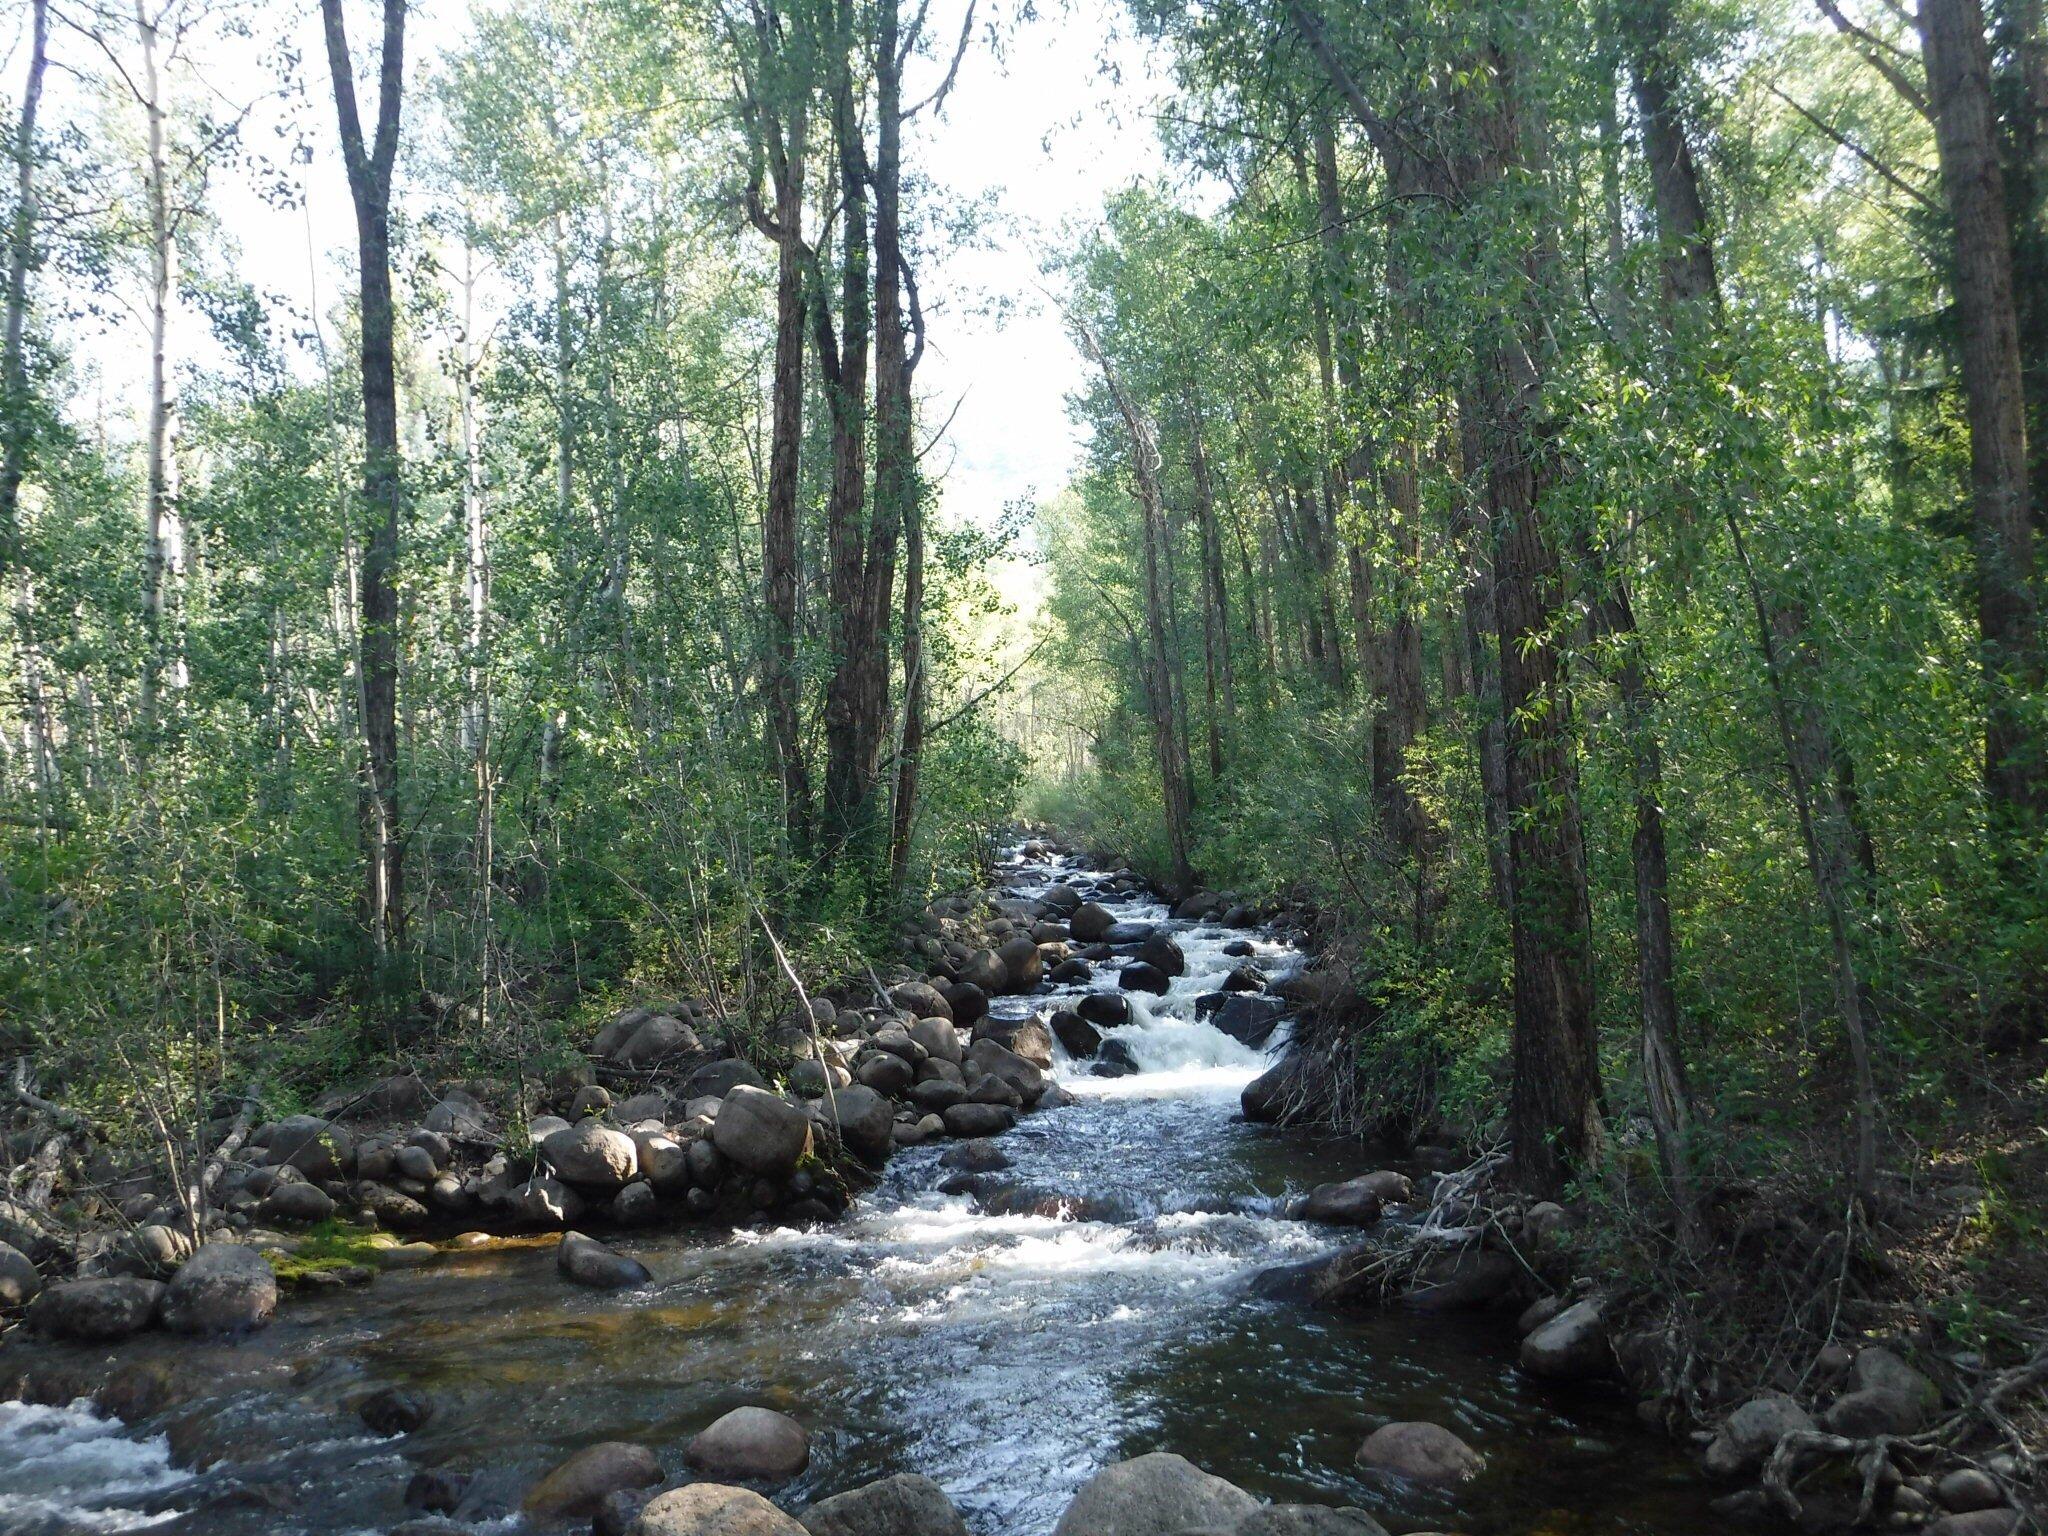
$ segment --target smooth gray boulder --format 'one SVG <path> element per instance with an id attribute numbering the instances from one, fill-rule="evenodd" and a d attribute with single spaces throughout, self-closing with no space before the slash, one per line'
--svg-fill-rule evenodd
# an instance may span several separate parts
<path id="1" fill-rule="evenodd" d="M 1851 1364 L 1844 1392 L 1822 1417 L 1827 1429 L 1852 1438 L 1880 1434 L 1913 1435 L 1928 1425 L 1940 1408 L 1940 1393 L 1931 1380 L 1888 1348 L 1873 1346 L 1859 1351 Z"/>
<path id="2" fill-rule="evenodd" d="M 900 984 L 889 991 L 889 1003 L 915 1019 L 935 1018 L 950 1022 L 953 1017 L 950 1005 L 942 993 L 928 982 L 914 981 Z"/>
<path id="3" fill-rule="evenodd" d="M 916 1474 L 898 1474 L 823 1500 L 808 1507 L 800 1518 L 810 1536 L 968 1536 L 968 1530 L 956 1509 L 939 1484 Z"/>
<path id="4" fill-rule="evenodd" d="M 678 1058 L 694 1054 L 701 1049 L 699 1037 L 689 1025 L 671 1016 L 657 1015 L 641 1024 L 631 1037 L 616 1053 L 616 1060 L 626 1066 L 653 1067 Z"/>
<path id="5" fill-rule="evenodd" d="M 522 1505 L 526 1513 L 548 1522 L 592 1517 L 609 1494 L 620 1490 L 647 1487 L 661 1482 L 663 1474 L 657 1458 L 647 1448 L 625 1442 L 601 1442 L 576 1452 L 551 1471 L 527 1493 Z"/>
<path id="6" fill-rule="evenodd" d="M 989 1137 L 1010 1130 L 1016 1124 L 1017 1112 L 1006 1105 L 972 1102 L 954 1104 L 942 1112 L 943 1125 L 948 1135 L 963 1139 Z"/>
<path id="7" fill-rule="evenodd" d="M 1185 974 L 1187 966 L 1186 956 L 1180 945 L 1169 934 L 1155 930 L 1140 943 L 1137 958 L 1155 968 L 1169 978 Z"/>
<path id="8" fill-rule="evenodd" d="M 1589 1380 L 1614 1374 L 1614 1357 L 1599 1301 L 1589 1300 L 1574 1304 L 1523 1338 L 1519 1358 L 1522 1369 L 1534 1376 L 1553 1381 Z"/>
<path id="9" fill-rule="evenodd" d="M 808 1465 L 810 1451 L 808 1434 L 793 1418 L 767 1408 L 748 1406 L 731 1410 L 686 1443 L 685 1460 L 693 1470 L 715 1477 L 728 1477 L 759 1481 L 781 1481 L 794 1477 Z"/>
<path id="10" fill-rule="evenodd" d="M 829 1100 L 821 1101 L 820 1118 L 828 1123 L 835 1112 L 842 1142 L 848 1150 L 870 1166 L 879 1166 L 887 1160 L 894 1148 L 894 1107 L 890 1099 L 870 1087 L 857 1085 L 839 1091 Z"/>
<path id="11" fill-rule="evenodd" d="M 1105 1467 L 1084 1485 L 1056 1524 L 1053 1536 L 1173 1536 L 1190 1528 L 1220 1526 L 1229 1529 L 1260 1507 L 1251 1494 L 1203 1471 L 1176 1454 L 1156 1452 Z"/>
<path id="12" fill-rule="evenodd" d="M 331 1218 L 335 1210 L 334 1200 L 316 1185 L 305 1183 L 279 1183 L 257 1206 L 257 1218 L 265 1224 L 314 1224 Z M 415 1147 L 404 1151 L 418 1151 Z"/>
<path id="13" fill-rule="evenodd" d="M 962 1058 L 963 1050 L 957 1030 L 948 1017 L 928 1016 L 917 1018 L 908 1028 L 908 1036 L 924 1050 L 928 1057 L 957 1064 Z"/>
<path id="14" fill-rule="evenodd" d="M 1045 1077 L 1040 1068 L 1020 1055 L 992 1039 L 985 1038 L 972 1044 L 964 1054 L 963 1065 L 971 1081 L 979 1074 L 993 1075 L 1014 1088 L 1026 1103 L 1035 1102 L 1045 1091 Z"/>
<path id="15" fill-rule="evenodd" d="M 1069 929 L 1074 939 L 1082 943 L 1093 943 L 1104 939 L 1117 920 L 1108 909 L 1095 902 L 1087 902 L 1075 909 L 1069 919 Z"/>
<path id="16" fill-rule="evenodd" d="M 1035 942 L 1029 935 L 1019 935 L 1005 941 L 996 952 L 996 957 L 1003 969 L 1006 990 L 1013 992 L 1028 992 L 1038 987 L 1043 975 L 1043 959 Z"/>
<path id="17" fill-rule="evenodd" d="M 616 1190 L 632 1180 L 638 1172 L 638 1151 L 632 1136 L 592 1119 L 587 1119 L 549 1134 L 541 1144 L 543 1153 L 562 1180 L 579 1187 L 603 1191 Z"/>
<path id="18" fill-rule="evenodd" d="M 1484 1458 L 1461 1438 L 1440 1425 L 1424 1421 L 1407 1421 L 1387 1424 L 1376 1430 L 1363 1442 L 1355 1457 L 1357 1465 L 1391 1474 L 1423 1486 L 1451 1487 L 1479 1473 L 1485 1465 Z"/>
<path id="19" fill-rule="evenodd" d="M 1316 1185 L 1303 1201 L 1298 1217 L 1305 1221 L 1335 1225 L 1368 1226 L 1380 1221 L 1382 1213 L 1382 1198 L 1370 1175 L 1360 1179 Z"/>
<path id="20" fill-rule="evenodd" d="M 262 1144 L 276 1160 L 293 1167 L 315 1180 L 343 1178 L 352 1164 L 356 1139 L 350 1131 L 332 1121 L 309 1115 L 289 1116 L 264 1128 Z"/>
<path id="21" fill-rule="evenodd" d="M 166 1287 L 158 1307 L 161 1321 L 169 1331 L 190 1335 L 211 1336 L 245 1332 L 265 1326 L 273 1317 L 278 1299 L 276 1276 L 268 1260 L 256 1249 L 235 1243 L 216 1241 L 205 1243 L 182 1265 Z"/>
<path id="22" fill-rule="evenodd" d="M 786 1178 L 811 1149 L 811 1126 L 807 1113 L 766 1090 L 739 1085 L 726 1094 L 712 1128 L 711 1141 L 719 1153 L 748 1172 L 769 1179 Z"/>
<path id="23" fill-rule="evenodd" d="M 28 1305 L 40 1293 L 42 1286 L 41 1278 L 35 1264 L 19 1249 L 0 1241 L 0 1308 L 12 1309 Z"/>

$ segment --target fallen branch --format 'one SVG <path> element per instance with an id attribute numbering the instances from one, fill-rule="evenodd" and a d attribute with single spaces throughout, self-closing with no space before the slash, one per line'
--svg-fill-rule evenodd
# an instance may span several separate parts
<path id="1" fill-rule="evenodd" d="M 80 1114 L 43 1097 L 34 1090 L 29 1073 L 29 1059 L 25 1056 L 16 1058 L 10 1079 L 10 1087 L 13 1098 L 24 1106 L 49 1118 L 68 1132 L 90 1139 L 100 1139 L 96 1128 Z"/>

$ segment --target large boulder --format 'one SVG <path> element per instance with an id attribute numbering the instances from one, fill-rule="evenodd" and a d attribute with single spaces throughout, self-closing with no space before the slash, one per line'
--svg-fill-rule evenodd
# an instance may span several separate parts
<path id="1" fill-rule="evenodd" d="M 786 1178 L 810 1150 L 810 1120 L 803 1110 L 762 1089 L 740 1086 L 727 1094 L 713 1124 L 711 1140 L 722 1155 L 748 1172 L 770 1179 Z"/>
<path id="2" fill-rule="evenodd" d="M 159 1281 L 136 1277 L 60 1281 L 41 1292 L 30 1312 L 31 1321 L 39 1330 L 57 1338 L 88 1342 L 105 1342 L 127 1338 L 151 1326 L 165 1288 Z"/>
<path id="3" fill-rule="evenodd" d="M 551 1133 L 542 1141 L 542 1150 L 560 1178 L 579 1187 L 605 1191 L 616 1190 L 636 1177 L 638 1169 L 637 1148 L 632 1136 L 590 1118 Z"/>
<path id="4" fill-rule="evenodd" d="M 1289 1010 L 1289 1004 L 1281 998 L 1258 994 L 1218 992 L 1203 995 L 1196 1003 L 1196 1014 L 1224 1034 L 1248 1046 L 1259 1047 L 1267 1042 Z"/>
<path id="5" fill-rule="evenodd" d="M 1117 993 L 1105 992 L 1092 992 L 1082 996 L 1075 1004 L 1075 1011 L 1080 1018 L 1100 1028 L 1115 1028 L 1131 1022 L 1131 1011 L 1128 999 Z"/>
<path id="6" fill-rule="evenodd" d="M 1081 907 L 1084 898 L 1071 884 L 1061 883 L 1048 888 L 1039 901 L 1038 906 L 1045 915 L 1064 919 L 1069 917 Z"/>
<path id="7" fill-rule="evenodd" d="M 1793 1398 L 1781 1393 L 1765 1393 L 1746 1402 L 1731 1413 L 1709 1445 L 1704 1458 L 1707 1470 L 1715 1476 L 1727 1478 L 1751 1474 L 1766 1461 L 1786 1434 L 1813 1430 L 1813 1419 Z"/>
<path id="8" fill-rule="evenodd" d="M 1078 942 L 1093 943 L 1104 939 L 1118 920 L 1104 907 L 1092 901 L 1077 907 L 1069 919 L 1070 932 Z"/>
<path id="9" fill-rule="evenodd" d="M 942 1113 L 943 1125 L 948 1135 L 964 1139 L 988 1137 L 1010 1130 L 1016 1124 L 1017 1112 L 1005 1105 L 971 1102 L 962 1102 L 944 1109 Z"/>
<path id="10" fill-rule="evenodd" d="M 1363 1442 L 1355 1457 L 1358 1465 L 1427 1486 L 1450 1487 L 1477 1474 L 1486 1465 L 1483 1457 L 1456 1434 L 1434 1423 L 1414 1421 L 1390 1423 L 1379 1428 Z"/>
<path id="11" fill-rule="evenodd" d="M 1931 1380 L 1886 1347 L 1873 1347 L 1859 1351 L 1852 1362 L 1844 1393 L 1829 1407 L 1822 1420 L 1830 1431 L 1853 1438 L 1882 1434 L 1911 1435 L 1923 1429 L 1939 1409 L 1941 1396 Z"/>
<path id="12" fill-rule="evenodd" d="M 958 967 L 957 981 L 977 988 L 986 994 L 1002 993 L 1008 984 L 1008 973 L 1002 961 L 991 949 L 980 949 L 972 952 Z M 956 1011 L 956 1023 L 960 1019 Z"/>
<path id="13" fill-rule="evenodd" d="M 1192 1528 L 1217 1527 L 1228 1530 L 1259 1508 L 1258 1501 L 1244 1490 L 1204 1472 L 1178 1455 L 1156 1452 L 1105 1467 L 1084 1485 L 1056 1524 L 1053 1536 L 1172 1536 Z"/>
<path id="14" fill-rule="evenodd" d="M 34 1263 L 21 1251 L 4 1242 L 0 1242 L 0 1309 L 12 1309 L 27 1306 L 41 1291 L 41 1279 Z"/>
<path id="15" fill-rule="evenodd" d="M 663 1474 L 657 1458 L 647 1448 L 625 1442 L 600 1442 L 575 1453 L 551 1471 L 527 1493 L 522 1505 L 527 1514 L 548 1522 L 590 1518 L 610 1494 L 621 1490 L 648 1487 L 661 1482 Z"/>
<path id="16" fill-rule="evenodd" d="M 992 1039 L 985 1038 L 971 1045 L 964 1054 L 963 1065 L 970 1080 L 982 1074 L 993 1075 L 1017 1091 L 1026 1103 L 1034 1102 L 1044 1093 L 1045 1079 L 1040 1067 Z"/>
<path id="17" fill-rule="evenodd" d="M 356 1138 L 346 1128 L 330 1120 L 310 1115 L 289 1116 L 263 1128 L 262 1144 L 277 1162 L 291 1166 L 316 1182 L 344 1177 L 352 1164 Z"/>
<path id="18" fill-rule="evenodd" d="M 797 1475 L 809 1463 L 809 1437 L 801 1425 L 788 1416 L 763 1407 L 747 1406 L 731 1410 L 686 1443 L 685 1458 L 691 1468 L 706 1475 L 760 1481 L 784 1481 Z"/>
<path id="19" fill-rule="evenodd" d="M 944 990 L 944 995 L 952 1011 L 952 1022 L 963 1027 L 972 1024 L 989 1012 L 988 989 L 965 979 L 948 983 Z"/>
<path id="20" fill-rule="evenodd" d="M 1523 1371 L 1548 1380 L 1567 1381 L 1594 1379 L 1614 1374 L 1614 1355 L 1598 1300 L 1579 1301 L 1527 1335 L 1522 1341 L 1519 1359 Z"/>
<path id="21" fill-rule="evenodd" d="M 968 1536 L 967 1528 L 943 1489 L 930 1479 L 914 1474 L 897 1474 L 810 1505 L 801 1516 L 803 1527 L 814 1536 Z"/>
<path id="22" fill-rule="evenodd" d="M 644 1507 L 630 1529 L 629 1536 L 806 1536 L 805 1528 L 760 1495 L 749 1490 L 710 1483 L 698 1483 L 659 1494 Z"/>
<path id="23" fill-rule="evenodd" d="M 652 1275 L 639 1261 L 615 1252 L 604 1244 L 579 1232 L 571 1231 L 562 1236 L 557 1251 L 557 1267 L 560 1274 L 573 1283 L 597 1289 L 615 1289 L 647 1283 Z"/>
<path id="24" fill-rule="evenodd" d="M 997 949 L 996 956 L 1004 969 L 1006 989 L 1012 992 L 1029 992 L 1037 987 L 1043 976 L 1043 958 L 1034 940 L 1027 933 L 1009 938 Z"/>
<path id="25" fill-rule="evenodd" d="M 870 1166 L 879 1166 L 886 1161 L 894 1147 L 894 1108 L 891 1100 L 870 1087 L 857 1085 L 840 1091 L 825 1103 L 821 1113 L 827 1118 L 836 1112 L 841 1140 L 848 1150 Z"/>
<path id="26" fill-rule="evenodd" d="M 160 1319 L 169 1331 L 191 1335 L 215 1336 L 245 1332 L 265 1326 L 274 1314 L 278 1297 L 277 1279 L 268 1260 L 256 1249 L 235 1243 L 215 1241 L 206 1243 L 172 1277 L 159 1304 Z"/>
<path id="27" fill-rule="evenodd" d="M 950 1004 L 937 988 L 925 982 L 915 981 L 900 984 L 889 991 L 890 1003 L 915 1019 L 936 1018 L 950 1022 L 953 1016 Z"/>
<path id="28" fill-rule="evenodd" d="M 750 1064 L 737 1058 L 725 1058 L 705 1063 L 692 1071 L 685 1079 L 678 1099 L 685 1103 L 701 1098 L 724 1098 L 740 1087 L 766 1089 L 765 1079 Z"/>
<path id="29" fill-rule="evenodd" d="M 855 1069 L 855 1077 L 860 1084 L 890 1098 L 904 1097 L 915 1079 L 915 1066 L 903 1057 L 885 1050 L 877 1050 L 869 1053 Z"/>
<path id="30" fill-rule="evenodd" d="M 335 1208 L 334 1200 L 316 1184 L 300 1183 L 277 1183 L 257 1207 L 258 1219 L 268 1225 L 298 1225 L 313 1224 L 327 1220 L 333 1216 Z M 407 1147 L 402 1151 L 415 1152 L 420 1149 Z"/>
<path id="31" fill-rule="evenodd" d="M 929 1058 L 958 1063 L 962 1057 L 963 1050 L 958 1031 L 947 1015 L 933 1015 L 916 1018 L 907 1030 L 909 1038 L 924 1050 Z"/>
<path id="32" fill-rule="evenodd" d="M 1049 1021 L 1050 1030 L 1070 1057 L 1079 1060 L 1093 1057 L 1103 1040 L 1100 1030 L 1072 1011 L 1061 1009 L 1052 1014 Z"/>
<path id="33" fill-rule="evenodd" d="M 1146 961 L 1138 960 L 1125 965 L 1119 973 L 1119 985 L 1126 992 L 1143 992 L 1163 996 L 1169 990 L 1170 982 L 1167 974 L 1158 967 Z"/>
<path id="34" fill-rule="evenodd" d="M 1168 977 L 1176 977 L 1185 974 L 1187 966 L 1185 954 L 1180 945 L 1170 935 L 1156 929 L 1140 944 L 1137 959 L 1151 965 Z"/>
<path id="35" fill-rule="evenodd" d="M 1241 1094 L 1241 1108 L 1245 1119 L 1254 1123 L 1280 1124 L 1294 1116 L 1307 1088 L 1300 1061 L 1295 1056 L 1288 1056 L 1246 1085 Z"/>
<path id="36" fill-rule="evenodd" d="M 697 1034 L 688 1024 L 671 1016 L 657 1015 L 643 1022 L 616 1054 L 616 1060 L 626 1066 L 653 1067 L 697 1052 L 702 1048 Z"/>
<path id="37" fill-rule="evenodd" d="M 1326 1183 L 1315 1186 L 1303 1202 L 1299 1214 L 1302 1220 L 1335 1225 L 1367 1226 L 1378 1222 L 1382 1213 L 1382 1200 L 1371 1175 L 1363 1178 L 1340 1182 Z"/>

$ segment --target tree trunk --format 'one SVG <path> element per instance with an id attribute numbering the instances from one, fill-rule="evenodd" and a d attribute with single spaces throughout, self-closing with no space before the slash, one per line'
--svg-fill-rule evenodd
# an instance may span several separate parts
<path id="1" fill-rule="evenodd" d="M 145 120 L 145 201 L 149 232 L 148 271 L 144 308 L 149 334 L 148 401 L 145 420 L 145 531 L 143 605 L 145 639 L 140 688 L 141 725 L 145 743 L 153 743 L 159 726 L 165 674 L 172 669 L 174 584 L 180 567 L 182 542 L 176 457 L 177 401 L 171 373 L 169 328 L 178 282 L 177 217 L 174 210 L 161 74 L 159 21 L 137 0 L 134 11 L 139 47 L 139 100 Z"/>
<path id="2" fill-rule="evenodd" d="M 1979 641 L 1989 700 L 1984 739 L 1984 778 L 1997 842 L 2033 830 L 2048 807 L 2048 744 L 2028 714 L 2041 689 L 2042 673 L 2026 437 L 2026 411 L 2004 183 L 1995 137 L 1988 48 L 1979 0 L 1921 0 L 1919 21 L 1944 194 L 1952 219 L 1961 361 L 1971 448 L 1973 529 Z"/>
<path id="3" fill-rule="evenodd" d="M 0 332 L 0 586 L 22 557 L 19 501 L 32 435 L 32 398 L 24 357 L 29 274 L 34 262 L 34 241 L 38 207 L 35 183 L 37 118 L 47 62 L 49 15 L 47 0 L 33 0 L 28 67 L 13 149 L 16 196 L 8 237 L 4 330 Z"/>
<path id="4" fill-rule="evenodd" d="M 1223 719 L 1236 719 L 1235 685 L 1229 628 L 1229 615 L 1222 545 L 1199 391 L 1191 385 L 1188 392 L 1191 463 L 1203 570 L 1204 657 L 1207 686 L 1209 764 L 1212 780 L 1220 779 L 1224 770 Z"/>
<path id="5" fill-rule="evenodd" d="M 379 70 L 379 103 L 374 142 L 365 142 L 340 0 L 320 0 L 345 164 L 356 215 L 360 264 L 362 397 L 365 444 L 362 499 L 370 520 L 362 567 L 360 646 L 368 812 L 367 913 L 373 950 L 380 959 L 398 951 L 404 944 L 403 834 L 399 811 L 397 726 L 398 606 L 395 580 L 403 493 L 399 452 L 394 343 L 395 318 L 390 266 L 389 205 L 400 118 L 405 0 L 384 0 Z"/>

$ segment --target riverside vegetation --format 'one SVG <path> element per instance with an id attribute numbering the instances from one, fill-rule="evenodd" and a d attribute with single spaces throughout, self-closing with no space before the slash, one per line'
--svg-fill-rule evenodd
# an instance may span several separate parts
<path id="1" fill-rule="evenodd" d="M 460 42 L 423 57 L 405 0 L 321 0 L 314 19 L 239 0 L 29 1 L 19 11 L 0 382 L 0 575 L 8 600 L 0 717 L 0 1044 L 7 1060 L 0 1283 L 18 1409 L 84 1396 L 146 1428 L 194 1386 L 124 1350 L 266 1348 L 274 1315 L 521 1252 L 543 1235 L 560 1279 L 632 1306 L 703 1233 L 830 1230 L 906 1180 L 985 1219 L 1125 1227 L 1102 1196 L 990 1179 L 1118 1082 L 1193 1067 L 1270 1137 L 1299 1196 L 1234 1188 L 1167 1216 L 1283 1222 L 1310 1238 L 1231 1249 L 1234 1305 L 1508 1319 L 1521 1373 L 1564 1401 L 1615 1394 L 1699 1455 L 1719 1520 L 2002 1536 L 2037 1524 L 2048 1364 L 2048 697 L 2037 549 L 2048 514 L 2048 33 L 2035 0 L 1882 3 L 1130 1 L 1115 12 L 1167 69 L 1157 120 L 1168 172 L 1076 214 L 1045 279 L 1087 374 L 1070 407 L 1089 445 L 1071 483 L 1035 510 L 1043 634 L 1021 663 L 1002 649 L 994 562 L 1025 547 L 1016 519 L 940 517 L 917 373 L 939 318 L 935 256 L 987 235 L 925 180 L 914 150 L 1028 15 L 867 0 L 478 5 Z M 803 1401 L 704 1408 L 673 1487 L 660 1435 L 589 1442 L 506 1503 L 436 1451 L 404 1498 L 422 1530 L 500 1517 L 656 1533 L 956 1532 L 962 1516 L 909 1450 L 880 1482 L 814 1488 Z M 1540 1517 L 1459 1495 L 1501 1452 L 1404 1417 L 1366 1435 L 1355 1465 L 1437 1505 L 1337 1508 L 1252 1465 L 1223 1481 L 1133 1428 L 1059 1512 L 964 1502 L 967 1514 L 1080 1536 L 1366 1531 L 1438 1516 L 1504 1535 Z M 302 310 L 241 250 L 225 186 L 293 210 L 324 163 L 351 213 L 347 282 Z M 423 1446 L 445 1404 L 401 1381 L 349 1405 L 369 1430 Z M 1241 947 L 1193 996 L 1195 943 Z M 1690 1528 L 1620 1512 L 1599 1530 Z"/>

